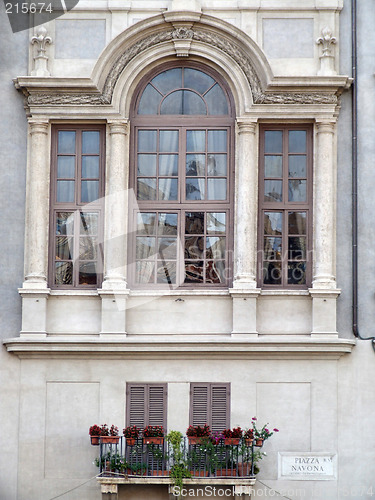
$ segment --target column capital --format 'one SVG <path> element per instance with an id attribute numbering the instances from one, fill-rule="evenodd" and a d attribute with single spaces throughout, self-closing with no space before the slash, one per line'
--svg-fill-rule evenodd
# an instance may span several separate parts
<path id="1" fill-rule="evenodd" d="M 30 118 L 29 120 L 28 118 L 29 129 L 31 134 L 39 133 L 44 134 L 48 134 L 49 121 L 45 119 Z"/>
<path id="2" fill-rule="evenodd" d="M 329 133 L 333 134 L 335 130 L 336 120 L 332 119 L 317 119 L 316 122 L 315 121 L 317 133 Z"/>
<path id="3" fill-rule="evenodd" d="M 257 129 L 257 123 L 254 119 L 250 119 L 241 117 L 237 117 L 236 121 L 238 128 L 238 133 L 241 134 L 255 134 Z"/>
<path id="4" fill-rule="evenodd" d="M 127 120 L 108 120 L 107 123 L 108 123 L 109 131 L 110 134 L 120 134 L 127 135 L 129 132 L 129 121 Z"/>

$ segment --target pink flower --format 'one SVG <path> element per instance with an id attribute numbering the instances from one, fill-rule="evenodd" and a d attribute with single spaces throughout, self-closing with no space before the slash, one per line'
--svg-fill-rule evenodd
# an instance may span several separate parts
<path id="1" fill-rule="evenodd" d="M 255 417 L 253 417 L 252 420 L 255 421 L 258 419 Z"/>
<path id="2" fill-rule="evenodd" d="M 280 431 L 276 428 L 274 428 L 273 430 L 274 432 L 278 432 Z"/>

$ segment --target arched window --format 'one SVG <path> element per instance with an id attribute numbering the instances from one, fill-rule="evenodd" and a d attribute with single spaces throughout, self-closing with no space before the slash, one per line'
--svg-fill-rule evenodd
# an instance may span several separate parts
<path id="1" fill-rule="evenodd" d="M 231 280 L 232 214 L 233 128 L 234 121 L 232 100 L 228 90 L 215 73 L 199 67 L 179 65 L 154 73 L 139 84 L 133 107 L 131 153 L 131 185 L 134 189 L 136 202 L 131 208 L 131 220 L 133 239 L 129 250 L 131 283 L 136 286 L 155 286 L 188 287 L 194 286 L 227 287 Z"/>

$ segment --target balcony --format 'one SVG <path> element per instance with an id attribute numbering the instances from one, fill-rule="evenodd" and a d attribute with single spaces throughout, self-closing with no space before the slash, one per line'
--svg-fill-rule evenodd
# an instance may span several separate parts
<path id="1" fill-rule="evenodd" d="M 232 441 L 229 445 L 222 439 L 217 442 L 213 442 L 207 438 L 193 444 L 187 438 L 183 439 L 177 453 L 175 448 L 163 438 L 160 443 L 145 442 L 142 438 L 136 439 L 130 444 L 124 437 L 120 437 L 117 443 L 103 443 L 101 437 L 99 445 L 99 455 L 97 462 L 99 469 L 97 480 L 101 484 L 102 494 L 117 494 L 119 485 L 140 484 L 164 484 L 169 487 L 171 498 L 176 498 L 173 488 L 177 486 L 186 488 L 201 485 L 208 485 L 212 488 L 231 485 L 234 494 L 246 495 L 255 481 L 255 475 L 258 471 L 256 463 L 263 456 L 258 448 L 242 439 L 236 445 Z M 176 476 L 180 477 L 180 483 L 176 480 Z"/>

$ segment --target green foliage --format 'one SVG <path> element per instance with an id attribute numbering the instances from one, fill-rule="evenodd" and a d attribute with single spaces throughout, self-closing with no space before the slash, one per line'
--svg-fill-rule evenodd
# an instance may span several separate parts
<path id="1" fill-rule="evenodd" d="M 173 480 L 175 485 L 181 489 L 183 486 L 183 478 L 190 478 L 191 474 L 188 467 L 188 463 L 185 459 L 182 445 L 183 435 L 178 431 L 171 431 L 167 436 L 167 440 L 171 447 L 171 454 L 170 458 L 172 464 L 170 470 L 170 476 Z"/>

